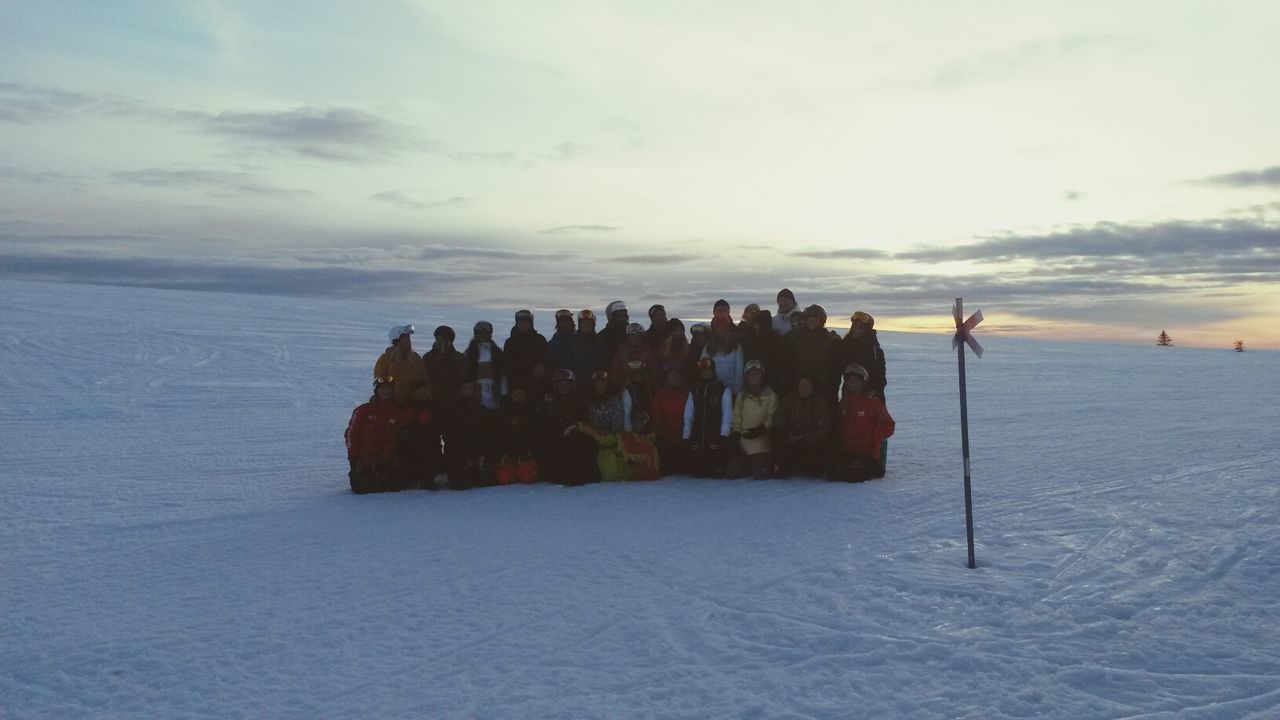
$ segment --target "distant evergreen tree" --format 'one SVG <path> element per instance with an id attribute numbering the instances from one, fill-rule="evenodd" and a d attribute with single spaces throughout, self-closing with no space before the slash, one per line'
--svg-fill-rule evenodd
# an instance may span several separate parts
<path id="1" fill-rule="evenodd" d="M 1234 348 L 1236 352 L 1245 352 L 1245 343 L 1241 340 L 1237 340 L 1234 344 Z"/>
<path id="2" fill-rule="evenodd" d="M 1170 336 L 1166 332 L 1162 330 L 1157 340 L 1157 345 L 1162 346 L 1172 346 L 1173 342 Z"/>

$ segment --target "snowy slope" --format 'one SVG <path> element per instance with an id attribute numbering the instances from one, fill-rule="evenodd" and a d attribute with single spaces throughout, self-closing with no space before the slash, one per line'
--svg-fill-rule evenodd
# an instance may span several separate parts
<path id="1" fill-rule="evenodd" d="M 391 323 L 417 322 L 422 340 L 442 317 L 462 330 L 481 314 L 372 304 L 13 282 L 0 282 L 0 610 L 0 717 L 852 718 L 1280 718 L 1280 489 L 1280 354 L 1051 343 L 983 335 L 987 357 L 969 363 L 979 570 L 965 569 L 955 360 L 946 337 L 885 333 L 890 406 L 898 422 L 886 480 L 862 484 L 673 480 L 569 489 L 545 486 L 355 497 L 347 491 L 341 434 L 352 407 L 367 398 L 370 369 Z"/>

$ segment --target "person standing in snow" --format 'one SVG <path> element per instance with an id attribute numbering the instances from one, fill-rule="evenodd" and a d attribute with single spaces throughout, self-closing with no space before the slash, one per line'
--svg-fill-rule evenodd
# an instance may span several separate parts
<path id="1" fill-rule="evenodd" d="M 573 359 L 569 368 L 580 382 L 586 383 L 597 371 L 608 370 L 608 350 L 606 342 L 596 331 L 596 319 L 594 313 L 587 308 L 579 312 L 577 336 L 573 345 Z"/>
<path id="2" fill-rule="evenodd" d="M 395 400 L 397 403 L 406 404 L 414 388 L 428 384 L 429 378 L 421 357 L 412 349 L 411 336 L 414 332 L 413 324 L 393 326 L 388 333 L 391 344 L 377 360 L 374 369 L 374 377 L 394 377 Z"/>
<path id="3" fill-rule="evenodd" d="M 732 322 L 726 314 L 720 314 L 713 319 L 711 336 L 701 356 L 713 360 L 717 379 L 735 396 L 742 391 L 744 362 L 743 352 L 734 329 Z"/>
<path id="4" fill-rule="evenodd" d="M 669 324 L 665 308 L 662 304 L 653 304 L 648 311 L 650 325 L 648 329 L 644 331 L 645 342 L 656 352 L 661 352 L 661 348 L 672 330 Z"/>
<path id="5" fill-rule="evenodd" d="M 869 372 L 869 391 L 883 401 L 885 397 L 884 392 L 887 383 L 885 357 L 880 345 L 874 325 L 874 318 L 866 312 L 858 311 L 851 316 L 850 329 L 840 343 L 840 358 L 843 365 L 857 364 Z"/>
<path id="6" fill-rule="evenodd" d="M 686 468 L 696 477 L 723 477 L 729 446 L 729 436 L 731 432 L 733 411 L 732 393 L 717 380 L 713 363 L 708 357 L 698 360 L 696 380 L 685 406 L 683 428 L 683 437 L 686 443 Z"/>
<path id="7" fill-rule="evenodd" d="M 450 422 L 447 461 L 448 486 L 452 489 L 459 490 L 492 485 L 492 473 L 498 439 L 498 427 L 495 412 L 487 409 L 480 402 L 475 381 L 467 380 L 462 383 L 454 406 L 450 412 Z"/>
<path id="8" fill-rule="evenodd" d="M 827 314 L 824 307 L 814 304 L 804 310 L 805 325 L 792 331 L 786 338 L 786 351 L 788 364 L 787 385 L 791 385 L 801 377 L 808 377 L 814 384 L 815 393 L 834 408 L 836 404 L 840 372 L 838 338 L 825 328 Z"/>
<path id="9" fill-rule="evenodd" d="M 740 477 L 749 472 L 753 478 L 759 480 L 768 478 L 772 472 L 772 451 L 770 435 L 778 405 L 777 395 L 765 382 L 765 371 L 761 363 L 753 360 L 747 364 L 745 370 L 744 391 L 736 397 L 733 408 L 732 437 L 736 442 L 738 453 L 731 458 L 727 474 L 731 478 Z"/>
<path id="10" fill-rule="evenodd" d="M 698 375 L 698 363 L 703 356 L 703 352 L 710 337 L 710 326 L 704 323 L 696 323 L 690 327 L 690 339 L 684 359 L 684 367 L 686 378 L 696 379 Z"/>
<path id="11" fill-rule="evenodd" d="M 468 379 L 475 384 L 475 389 L 481 405 L 488 410 L 497 410 L 501 405 L 500 399 L 507 394 L 502 350 L 492 341 L 492 325 L 484 320 L 476 323 L 473 329 L 473 337 L 465 353 L 468 366 Z"/>
<path id="12" fill-rule="evenodd" d="M 629 314 L 626 304 L 620 300 L 615 300 L 608 305 L 605 312 L 606 326 L 600 333 L 601 338 L 604 342 L 606 350 L 606 356 L 605 369 L 611 367 L 616 351 L 625 341 L 629 320 Z"/>
<path id="13" fill-rule="evenodd" d="M 534 317 L 531 311 L 523 309 L 515 313 L 515 321 L 510 335 L 504 345 L 503 351 L 504 373 L 509 391 L 518 388 L 530 389 L 533 381 L 533 365 L 545 362 L 548 343 L 544 336 L 537 332 L 534 327 Z"/>
<path id="14" fill-rule="evenodd" d="M 630 372 L 629 367 L 632 362 L 641 362 L 648 372 L 653 373 L 657 366 L 657 355 L 654 349 L 645 342 L 644 329 L 637 323 L 631 323 L 627 329 L 626 341 L 616 350 L 610 370 L 610 376 L 616 388 L 622 388 L 629 378 Z M 652 388 L 656 383 L 652 373 L 648 379 L 648 387 Z"/>
<path id="15" fill-rule="evenodd" d="M 375 378 L 374 397 L 354 410 L 344 436 L 350 467 L 349 475 L 350 487 L 353 493 L 360 494 L 401 490 L 403 485 L 402 469 L 397 454 L 401 433 L 413 420 L 414 414 L 411 408 L 402 407 L 395 402 L 395 379 L 390 376 Z"/>
<path id="16" fill-rule="evenodd" d="M 797 309 L 797 303 L 794 295 L 791 290 L 784 288 L 777 293 L 778 310 L 773 319 L 773 329 L 780 336 L 785 336 L 791 331 L 792 325 L 790 318 L 790 314 Z"/>
<path id="17" fill-rule="evenodd" d="M 844 395 L 840 403 L 840 451 L 832 479 L 850 482 L 856 482 L 885 476 L 883 445 L 894 433 L 895 423 L 883 401 L 875 397 L 869 386 L 869 372 L 858 364 L 850 364 L 844 370 Z"/>
<path id="18" fill-rule="evenodd" d="M 567 309 L 561 309 L 555 313 L 555 332 L 548 342 L 546 353 L 546 363 L 551 374 L 560 369 L 564 368 L 573 369 L 575 351 L 574 347 L 577 341 L 576 328 L 573 312 Z"/>
<path id="19" fill-rule="evenodd" d="M 434 446 L 440 456 L 439 447 L 443 441 L 443 457 L 437 457 L 437 467 L 447 469 L 451 443 L 450 439 L 452 411 L 456 405 L 460 386 L 466 380 L 468 372 L 466 358 L 454 346 L 456 334 L 450 326 L 438 326 L 434 332 L 435 342 L 431 350 L 423 355 L 423 361 L 427 368 L 430 380 L 433 421 L 430 426 L 435 432 Z"/>

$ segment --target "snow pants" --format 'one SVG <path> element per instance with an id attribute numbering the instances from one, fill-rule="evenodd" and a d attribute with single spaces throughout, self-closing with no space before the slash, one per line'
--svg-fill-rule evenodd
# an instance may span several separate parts
<path id="1" fill-rule="evenodd" d="M 772 453 L 766 452 L 749 455 L 739 454 L 734 456 L 730 461 L 727 473 L 728 478 L 739 478 L 749 473 L 752 478 L 758 480 L 768 479 L 772 476 L 773 464 Z"/>
<path id="2" fill-rule="evenodd" d="M 884 476 L 884 467 L 874 458 L 868 455 L 842 452 L 831 476 L 832 480 L 847 482 L 860 482 Z"/>
<path id="3" fill-rule="evenodd" d="M 397 492 L 404 488 L 403 473 L 398 462 L 389 460 L 365 461 L 349 458 L 350 469 L 349 474 L 350 487 L 354 494 L 363 494 L 385 492 Z"/>
<path id="4" fill-rule="evenodd" d="M 597 445 L 590 437 L 574 431 L 568 435 L 555 438 L 544 445 L 541 457 L 537 457 L 540 477 L 543 481 L 568 486 L 576 486 L 600 481 L 600 474 L 597 462 Z"/>

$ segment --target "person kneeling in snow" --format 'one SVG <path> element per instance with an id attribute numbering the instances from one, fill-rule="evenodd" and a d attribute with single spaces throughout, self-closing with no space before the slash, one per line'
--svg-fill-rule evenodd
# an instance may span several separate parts
<path id="1" fill-rule="evenodd" d="M 840 454 L 832 479 L 850 482 L 858 482 L 884 476 L 884 465 L 882 453 L 882 443 L 894 434 L 895 423 L 883 401 L 875 397 L 870 386 L 868 370 L 857 364 L 849 364 L 844 371 L 844 395 L 840 404 Z"/>
<path id="2" fill-rule="evenodd" d="M 413 420 L 413 409 L 400 407 L 395 401 L 394 377 L 384 376 L 375 379 L 375 395 L 366 403 L 359 406 L 353 411 L 345 436 L 350 466 L 349 480 L 352 492 L 359 494 L 400 490 L 403 486 L 402 471 L 396 455 L 400 434 Z"/>
<path id="3" fill-rule="evenodd" d="M 579 423 L 579 432 L 593 438 L 598 446 L 597 461 L 602 481 L 655 480 L 659 478 L 659 458 L 650 426 L 650 418 L 647 412 L 642 411 L 635 414 L 632 424 L 632 430 L 613 433 L 603 432 L 586 423 Z"/>

